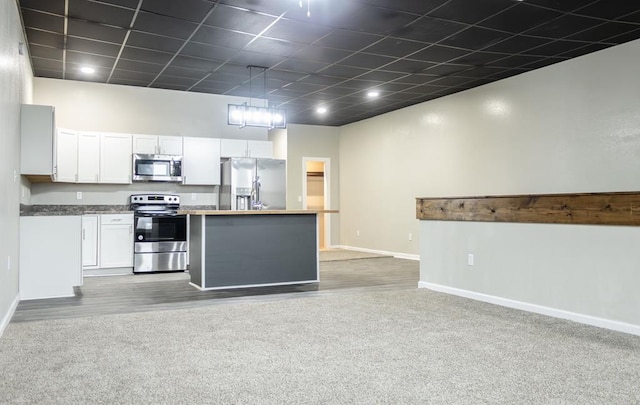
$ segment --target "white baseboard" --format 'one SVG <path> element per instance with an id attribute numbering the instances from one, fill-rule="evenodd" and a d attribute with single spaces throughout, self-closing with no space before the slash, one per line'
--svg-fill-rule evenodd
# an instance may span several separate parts
<path id="1" fill-rule="evenodd" d="M 331 248 L 335 248 L 340 249 L 356 251 L 370 253 L 391 256 L 396 258 L 419 261 L 421 257 L 417 254 L 411 254 L 379 250 L 370 249 L 343 245 L 332 245 Z"/>
<path id="2" fill-rule="evenodd" d="M 529 303 L 485 294 L 427 282 L 421 281 L 418 284 L 418 288 L 424 288 L 489 303 L 558 318 L 565 319 L 580 323 L 626 333 L 640 336 L 640 325 L 636 325 L 623 322 L 596 317 Z"/>
<path id="3" fill-rule="evenodd" d="M 9 309 L 0 322 L 0 337 L 3 335 L 4 331 L 10 322 L 19 302 L 19 296 L 16 296 Z"/>

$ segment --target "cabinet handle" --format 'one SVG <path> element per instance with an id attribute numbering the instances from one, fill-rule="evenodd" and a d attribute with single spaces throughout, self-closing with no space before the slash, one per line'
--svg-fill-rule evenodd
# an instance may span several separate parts
<path id="1" fill-rule="evenodd" d="M 82 240 L 86 240 L 86 235 L 85 237 L 86 231 L 85 229 L 82 229 Z"/>
<path id="2" fill-rule="evenodd" d="M 130 225 L 129 228 L 129 234 L 132 234 L 132 225 Z"/>
<path id="3" fill-rule="evenodd" d="M 112 219 L 113 222 L 120 221 L 122 221 L 122 218 L 116 218 Z"/>

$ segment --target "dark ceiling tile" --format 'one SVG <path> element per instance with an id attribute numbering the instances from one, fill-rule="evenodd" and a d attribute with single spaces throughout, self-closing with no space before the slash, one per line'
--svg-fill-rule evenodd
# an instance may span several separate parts
<path id="1" fill-rule="evenodd" d="M 386 55 L 396 57 L 405 57 L 426 47 L 427 45 L 421 42 L 403 40 L 398 38 L 389 37 L 365 49 L 364 52 L 382 55 Z"/>
<path id="2" fill-rule="evenodd" d="M 280 15 L 286 11 L 290 10 L 295 10 L 299 8 L 298 2 L 293 2 L 290 0 L 270 0 L 266 1 L 248 0 L 221 0 L 220 3 L 228 6 L 232 6 L 249 10 L 256 11 L 276 16 Z"/>
<path id="3" fill-rule="evenodd" d="M 375 69 L 381 66 L 389 64 L 396 60 L 395 58 L 388 57 L 377 55 L 361 53 L 356 53 L 351 56 L 339 62 L 340 65 L 359 67 L 369 69 Z"/>
<path id="4" fill-rule="evenodd" d="M 602 21 L 587 17 L 568 14 L 545 23 L 526 32 L 527 35 L 539 36 L 551 38 L 562 38 L 584 30 L 601 23 Z"/>
<path id="5" fill-rule="evenodd" d="M 628 32 L 624 34 L 609 38 L 607 40 L 608 43 L 619 44 L 625 43 L 630 41 L 635 40 L 640 38 L 640 28 L 633 31 Z"/>
<path id="6" fill-rule="evenodd" d="M 489 47 L 484 49 L 484 51 L 510 53 L 518 53 L 534 47 L 540 46 L 550 41 L 549 40 L 530 36 L 518 35 L 506 39 Z"/>
<path id="7" fill-rule="evenodd" d="M 142 4 L 142 10 L 186 20 L 199 23 L 201 22 L 209 10 L 213 7 L 215 3 L 207 0 L 182 0 L 178 1 L 172 0 L 155 0 L 151 1 L 144 1 Z"/>
<path id="8" fill-rule="evenodd" d="M 101 55 L 108 56 L 116 57 L 120 50 L 120 46 L 114 44 L 96 41 L 73 37 L 68 37 L 66 45 L 66 49 L 75 51 Z"/>
<path id="9" fill-rule="evenodd" d="M 155 82 L 149 87 L 154 88 L 163 89 L 167 90 L 186 91 L 190 86 L 186 84 L 181 84 L 165 82 Z"/>
<path id="10" fill-rule="evenodd" d="M 407 73 L 394 72 L 390 71 L 380 70 L 375 70 L 367 73 L 359 78 L 366 80 L 383 81 L 381 82 L 393 81 L 405 76 Z"/>
<path id="11" fill-rule="evenodd" d="M 305 83 L 310 83 L 319 85 L 328 86 L 334 85 L 340 83 L 345 79 L 328 76 L 317 74 L 312 74 L 300 80 Z"/>
<path id="12" fill-rule="evenodd" d="M 302 82 L 293 82 L 283 87 L 288 91 L 293 91 L 300 92 L 305 94 L 319 91 L 325 87 L 324 85 L 315 84 Z"/>
<path id="13" fill-rule="evenodd" d="M 345 78 L 351 78 L 367 73 L 368 71 L 367 69 L 338 65 L 333 65 L 321 71 L 321 74 L 331 76 Z"/>
<path id="14" fill-rule="evenodd" d="M 443 45 L 473 50 L 479 50 L 485 48 L 510 37 L 511 35 L 507 33 L 478 27 L 471 27 L 440 42 Z"/>
<path id="15" fill-rule="evenodd" d="M 43 58 L 32 57 L 33 64 L 35 69 L 40 69 L 53 71 L 62 70 L 63 64 L 61 60 L 41 59 Z"/>
<path id="16" fill-rule="evenodd" d="M 295 54 L 304 47 L 304 45 L 289 41 L 274 39 L 259 38 L 254 41 L 245 47 L 244 50 L 250 52 L 266 53 L 266 54 L 282 56 L 291 56 Z"/>
<path id="17" fill-rule="evenodd" d="M 578 33 L 567 38 L 567 39 L 578 40 L 593 42 L 598 42 L 605 41 L 610 38 L 618 36 L 638 29 L 638 26 L 634 24 L 618 22 L 608 22 L 593 28 Z"/>
<path id="18" fill-rule="evenodd" d="M 319 39 L 331 31 L 330 27 L 309 24 L 305 22 L 286 19 L 280 19 L 262 35 L 266 37 L 286 40 L 295 41 L 300 43 L 309 44 Z"/>
<path id="19" fill-rule="evenodd" d="M 204 22 L 208 25 L 247 33 L 258 34 L 276 20 L 274 17 L 224 5 L 219 5 L 210 17 Z"/>
<path id="20" fill-rule="evenodd" d="M 149 50 L 129 47 L 125 47 L 122 52 L 121 57 L 125 59 L 134 60 L 152 63 L 161 64 L 165 64 L 169 62 L 174 54 L 170 53 Z"/>
<path id="21" fill-rule="evenodd" d="M 525 54 L 534 55 L 549 56 L 553 56 L 561 54 L 581 47 L 583 43 L 569 41 L 557 40 L 559 41 L 551 42 L 540 47 L 535 48 L 525 52 Z"/>
<path id="22" fill-rule="evenodd" d="M 139 0 L 101 0 L 102 3 L 104 3 L 112 5 L 119 6 L 123 8 L 127 8 L 135 10 L 139 4 Z"/>
<path id="23" fill-rule="evenodd" d="M 87 22 L 107 24 L 123 28 L 129 28 L 134 15 L 134 10 L 125 8 L 112 6 L 104 3 L 86 0 L 69 0 L 69 19 L 83 20 Z"/>
<path id="24" fill-rule="evenodd" d="M 57 14 L 63 16 L 64 14 L 64 2 L 55 1 L 47 0 L 20 0 L 20 7 L 23 9 L 31 9 L 44 11 L 44 12 Z"/>
<path id="25" fill-rule="evenodd" d="M 64 18 L 60 16 L 34 11 L 27 9 L 23 9 L 22 12 L 25 27 L 30 28 L 36 28 L 40 30 L 62 34 L 64 31 Z"/>
<path id="26" fill-rule="evenodd" d="M 470 24 L 474 24 L 510 7 L 514 6 L 513 2 L 506 0 L 486 0 L 480 1 L 458 0 L 451 0 L 433 11 L 429 15 L 433 17 Z"/>
<path id="27" fill-rule="evenodd" d="M 479 23 L 480 26 L 516 33 L 520 33 L 536 26 L 550 19 L 560 17 L 563 13 L 556 11 L 529 5 L 522 2 L 510 8 L 499 14 Z"/>
<path id="28" fill-rule="evenodd" d="M 613 0 L 601 0 L 587 4 L 585 7 L 575 10 L 574 13 L 577 14 L 599 18 L 613 20 L 625 16 L 638 10 L 638 6 L 635 1 Z"/>
<path id="29" fill-rule="evenodd" d="M 169 37 L 184 39 L 188 38 L 198 26 L 197 24 L 179 19 L 141 11 L 138 15 L 134 24 L 134 29 L 139 31 L 152 33 Z"/>
<path id="30" fill-rule="evenodd" d="M 324 95 L 328 98 L 334 98 L 348 95 L 352 94 L 356 90 L 352 88 L 339 86 L 334 86 L 336 87 L 327 87 L 320 92 L 318 92 Z"/>
<path id="31" fill-rule="evenodd" d="M 248 44 L 255 36 L 251 35 L 203 25 L 200 28 L 193 37 L 192 41 L 198 42 L 210 45 L 222 46 L 232 48 L 242 48 Z"/>
<path id="32" fill-rule="evenodd" d="M 135 80 L 123 78 L 116 78 L 112 77 L 110 81 L 108 82 L 109 84 L 122 85 L 145 87 L 150 83 L 148 82 L 147 82 Z"/>
<path id="33" fill-rule="evenodd" d="M 527 4 L 528 3 L 535 5 L 544 6 L 544 7 L 566 12 L 570 12 L 580 7 L 582 7 L 586 4 L 585 0 L 527 0 Z"/>
<path id="34" fill-rule="evenodd" d="M 195 86 L 192 90 L 194 91 L 206 93 L 222 94 L 232 89 L 235 86 L 227 83 L 209 81 L 205 81 L 201 82 Z"/>
<path id="35" fill-rule="evenodd" d="M 174 53 L 178 51 L 182 45 L 183 41 L 176 39 L 157 35 L 134 31 L 132 31 L 129 36 L 127 44 L 134 47 L 144 48 L 161 51 Z"/>
<path id="36" fill-rule="evenodd" d="M 330 64 L 328 63 L 319 62 L 310 60 L 289 58 L 283 61 L 277 65 L 277 69 L 296 71 L 304 73 L 314 73 L 328 66 Z"/>
<path id="37" fill-rule="evenodd" d="M 112 79 L 123 79 L 136 81 L 142 83 L 150 83 L 156 76 L 156 74 L 150 74 L 152 73 L 129 71 L 130 70 L 115 69 L 113 72 Z"/>
<path id="38" fill-rule="evenodd" d="M 465 71 L 457 73 L 456 76 L 468 78 L 472 78 L 491 77 L 507 69 L 503 67 L 485 66 L 480 66 L 478 67 L 474 67 Z"/>
<path id="39" fill-rule="evenodd" d="M 80 71 L 80 66 L 75 66 L 67 64 L 65 79 L 71 80 L 91 82 L 105 82 L 109 75 L 110 71 L 106 69 L 102 70 L 97 68 L 96 71 L 90 75 L 85 74 Z"/>
<path id="40" fill-rule="evenodd" d="M 436 75 L 424 74 L 412 74 L 401 78 L 396 81 L 399 83 L 405 83 L 418 85 L 430 82 L 440 77 Z"/>
<path id="41" fill-rule="evenodd" d="M 414 0 L 393 0 L 393 8 L 404 11 L 419 14 L 426 14 L 430 12 L 436 8 L 447 2 L 449 0 L 422 0 L 418 1 Z M 367 4 L 368 3 L 382 7 L 389 7 L 389 0 L 367 0 Z"/>
<path id="42" fill-rule="evenodd" d="M 396 32 L 393 36 L 430 43 L 436 43 L 453 34 L 467 27 L 467 25 L 459 23 L 435 19 L 434 18 L 425 17 Z"/>
<path id="43" fill-rule="evenodd" d="M 70 51 L 66 51 L 66 61 L 69 63 L 75 63 L 79 65 L 89 66 L 95 68 L 100 67 L 107 68 L 111 69 L 115 62 L 115 57 L 109 57 L 76 52 Z"/>
<path id="44" fill-rule="evenodd" d="M 468 70 L 473 67 L 468 65 L 444 64 L 440 64 L 430 68 L 423 72 L 426 73 L 436 75 L 449 75 L 459 73 Z"/>
<path id="45" fill-rule="evenodd" d="M 363 7 L 357 12 L 352 14 L 343 22 L 341 26 L 355 31 L 365 32 L 385 35 L 389 35 L 399 30 L 416 19 L 419 16 L 398 11 L 375 7 Z"/>
<path id="46" fill-rule="evenodd" d="M 467 54 L 453 60 L 457 64 L 475 65 L 478 66 L 482 65 L 486 65 L 496 60 L 504 57 L 504 54 L 484 52 L 471 52 Z"/>
<path id="47" fill-rule="evenodd" d="M 230 83 L 235 85 L 249 80 L 248 71 L 246 76 L 242 75 L 236 75 L 218 71 L 214 71 L 216 72 L 211 73 L 206 80 L 216 81 L 217 82 Z"/>
<path id="48" fill-rule="evenodd" d="M 353 51 L 357 51 L 367 47 L 383 38 L 382 36 L 365 33 L 349 31 L 348 30 L 336 29 L 318 41 L 313 45 L 332 48 L 343 49 Z"/>
<path id="49" fill-rule="evenodd" d="M 514 76 L 525 72 L 530 70 L 532 69 L 526 68 L 513 68 L 515 69 L 510 69 L 504 70 L 500 72 L 497 72 L 488 77 L 497 80 L 499 80 Z M 481 82 L 481 84 L 486 84 L 487 80 L 488 79 L 479 79 L 477 80 Z M 474 83 L 476 82 L 472 82 L 470 83 Z"/>
<path id="50" fill-rule="evenodd" d="M 435 62 L 446 62 L 450 60 L 455 59 L 467 54 L 467 51 L 460 49 L 436 45 L 430 47 L 413 55 L 412 54 L 412 59 L 422 60 L 426 61 Z"/>
<path id="51" fill-rule="evenodd" d="M 343 83 L 343 87 L 353 89 L 352 93 L 363 90 L 368 90 L 376 88 L 382 85 L 384 83 L 380 81 L 365 80 L 359 79 L 352 79 L 354 80 L 349 80 Z"/>
<path id="52" fill-rule="evenodd" d="M 430 85 L 454 86 L 457 86 L 470 81 L 470 79 L 466 77 L 447 76 L 447 77 L 438 78 L 438 79 L 429 82 Z"/>
<path id="53" fill-rule="evenodd" d="M 263 53 L 241 51 L 229 60 L 234 64 L 247 66 L 252 65 L 257 66 L 261 66 L 269 68 L 278 64 L 283 60 L 283 56 L 274 55 Z"/>
<path id="54" fill-rule="evenodd" d="M 620 19 L 622 21 L 638 23 L 640 23 L 640 11 L 633 13 L 624 17 Z"/>
<path id="55" fill-rule="evenodd" d="M 27 28 L 26 31 L 28 40 L 30 44 L 35 44 L 47 46 L 62 49 L 64 48 L 64 39 L 63 35 L 45 32 Z"/>
<path id="56" fill-rule="evenodd" d="M 198 81 L 203 79 L 208 76 L 209 72 L 207 71 L 185 68 L 186 67 L 175 66 L 171 65 L 165 69 L 162 73 L 163 76 L 172 76 L 192 79 Z"/>
<path id="57" fill-rule="evenodd" d="M 74 20 L 70 19 L 68 22 L 68 35 L 78 37 L 114 43 L 122 43 L 128 30 L 125 29 L 112 27 L 94 23 L 87 22 L 79 20 Z"/>
<path id="58" fill-rule="evenodd" d="M 381 88 L 388 92 L 403 92 L 408 90 L 414 87 L 415 85 L 403 83 L 391 82 L 392 83 L 387 83 L 383 84 Z"/>
<path id="59" fill-rule="evenodd" d="M 163 69 L 164 65 L 161 65 L 128 60 L 124 59 L 119 59 L 116 68 L 120 69 L 133 71 L 144 72 L 155 75 L 159 73 Z"/>
<path id="60" fill-rule="evenodd" d="M 158 77 L 154 83 L 155 85 L 164 84 L 170 84 L 180 86 L 187 88 L 192 86 L 196 84 L 198 80 L 190 78 L 185 77 L 181 77 L 171 76 L 163 73 L 162 75 Z"/>
<path id="61" fill-rule="evenodd" d="M 549 58 L 545 59 L 540 59 L 539 61 L 526 65 L 522 66 L 522 68 L 535 69 L 541 68 L 544 67 L 557 63 L 558 63 L 563 61 L 567 59 L 557 58 Z"/>
<path id="62" fill-rule="evenodd" d="M 493 62 L 488 65 L 494 66 L 511 68 L 516 67 L 530 63 L 534 62 L 542 58 L 538 56 L 524 55 L 516 55 L 510 56 Z"/>
<path id="63" fill-rule="evenodd" d="M 302 49 L 297 54 L 296 52 L 295 58 L 300 59 L 304 59 L 326 63 L 334 63 L 351 55 L 349 51 L 342 50 L 311 45 Z"/>
<path id="64" fill-rule="evenodd" d="M 395 62 L 389 65 L 385 66 L 385 70 L 389 71 L 405 73 L 418 73 L 436 64 L 417 60 L 400 59 Z"/>
<path id="65" fill-rule="evenodd" d="M 590 44 L 570 50 L 570 51 L 559 54 L 559 56 L 567 57 L 572 58 L 584 55 L 590 53 L 605 49 L 612 45 L 595 43 L 596 44 Z"/>
<path id="66" fill-rule="evenodd" d="M 237 50 L 230 48 L 216 46 L 212 46 L 200 43 L 188 42 L 181 51 L 180 55 L 212 60 L 223 62 L 229 59 L 237 53 Z"/>
<path id="67" fill-rule="evenodd" d="M 63 55 L 63 51 L 64 50 L 45 46 L 41 46 L 36 44 L 31 44 L 29 47 L 30 56 L 49 59 L 62 60 Z"/>
<path id="68" fill-rule="evenodd" d="M 34 68 L 34 74 L 38 77 L 61 79 L 63 78 L 62 72 L 61 68 L 60 70 L 53 70 Z"/>
<path id="69" fill-rule="evenodd" d="M 212 71 L 219 66 L 219 63 L 211 60 L 197 58 L 185 56 L 178 56 L 171 62 L 171 66 L 174 66 L 211 72 Z"/>

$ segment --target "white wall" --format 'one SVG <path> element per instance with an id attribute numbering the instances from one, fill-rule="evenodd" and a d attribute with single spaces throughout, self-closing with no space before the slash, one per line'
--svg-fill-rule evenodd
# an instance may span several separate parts
<path id="1" fill-rule="evenodd" d="M 19 43 L 25 44 L 17 6 L 15 0 L 0 0 L 0 191 L 0 223 L 2 227 L 0 234 L 0 335 L 4 329 L 18 301 L 19 291 L 19 241 L 19 205 L 21 196 L 20 167 L 20 104 L 31 102 L 32 86 L 32 74 L 26 47 L 23 55 L 19 55 Z"/>
<path id="2" fill-rule="evenodd" d="M 306 171 L 303 161 L 303 157 L 324 158 L 330 158 L 330 166 L 329 182 L 330 190 L 330 206 L 326 209 L 340 209 L 340 188 L 341 174 L 339 140 L 339 128 L 322 126 L 289 124 L 287 130 L 286 142 L 287 148 L 287 209 L 302 209 L 302 202 L 298 200 L 303 196 L 303 182 L 306 182 L 306 176 L 302 176 Z M 340 219 L 343 214 L 329 214 L 331 233 L 331 245 L 340 245 Z"/>
<path id="3" fill-rule="evenodd" d="M 572 192 L 623 191 L 640 189 L 640 150 L 640 105 L 638 101 L 640 83 L 636 68 L 640 63 L 640 41 L 635 41 L 477 88 L 342 127 L 340 136 L 342 244 L 412 254 L 418 254 L 418 222 L 415 218 L 415 197 L 425 197 Z M 413 233 L 414 241 L 408 241 L 408 233 Z"/>
<path id="4" fill-rule="evenodd" d="M 591 227 L 564 225 L 472 223 L 416 221 L 415 197 L 426 197 L 617 191 L 640 191 L 640 83 L 637 72 L 640 61 L 640 41 L 636 41 L 344 127 L 340 137 L 342 244 L 397 252 L 420 253 L 421 261 L 420 283 L 479 297 L 483 294 L 500 300 L 522 303 L 529 308 L 545 308 L 558 315 L 564 312 L 576 314 L 580 321 L 616 328 L 617 323 L 625 324 L 624 330 L 640 334 L 640 300 L 636 291 L 640 283 L 640 257 L 635 247 L 640 246 L 640 231 L 635 228 L 600 226 Z M 466 263 L 468 253 L 475 253 L 476 264 L 471 270 Z M 408 242 L 408 232 L 413 232 L 414 240 Z M 414 239 L 420 229 L 420 241 Z M 353 236 L 359 228 L 361 237 Z"/>

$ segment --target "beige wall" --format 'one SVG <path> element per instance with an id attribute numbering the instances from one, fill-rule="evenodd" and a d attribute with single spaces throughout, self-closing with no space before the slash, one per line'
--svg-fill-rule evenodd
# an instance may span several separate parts
<path id="1" fill-rule="evenodd" d="M 640 40 L 466 91 L 343 127 L 340 136 L 341 192 L 341 238 L 344 245 L 414 254 L 418 254 L 418 222 L 415 218 L 415 197 L 636 190 L 640 189 L 640 148 L 640 109 L 638 105 L 638 82 L 636 66 L 640 64 Z M 413 241 L 408 240 L 408 233 L 413 233 Z"/>
<path id="2" fill-rule="evenodd" d="M 0 191 L 0 223 L 2 227 L 0 234 L 0 335 L 4 329 L 14 308 L 18 301 L 19 291 L 19 208 L 23 187 L 20 176 L 20 104 L 31 102 L 32 88 L 32 74 L 26 47 L 23 55 L 19 55 L 19 43 L 25 44 L 17 6 L 15 0 L 1 0 L 0 5 Z"/>
<path id="3" fill-rule="evenodd" d="M 330 166 L 329 180 L 330 188 L 330 206 L 326 209 L 340 209 L 340 189 L 341 173 L 339 143 L 339 128 L 335 127 L 289 124 L 287 130 L 287 209 L 302 209 L 302 202 L 298 200 L 303 196 L 303 182 L 307 181 L 304 175 L 305 169 L 303 162 L 303 157 L 324 158 L 330 158 Z M 331 245 L 340 245 L 340 222 L 341 214 L 330 214 Z"/>

